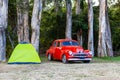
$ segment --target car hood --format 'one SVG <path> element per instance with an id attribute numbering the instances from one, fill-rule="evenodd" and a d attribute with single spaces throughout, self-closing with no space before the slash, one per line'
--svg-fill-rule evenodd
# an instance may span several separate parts
<path id="1" fill-rule="evenodd" d="M 83 48 L 79 46 L 64 46 L 63 45 L 62 50 L 69 50 L 73 52 L 82 52 L 83 50 Z"/>

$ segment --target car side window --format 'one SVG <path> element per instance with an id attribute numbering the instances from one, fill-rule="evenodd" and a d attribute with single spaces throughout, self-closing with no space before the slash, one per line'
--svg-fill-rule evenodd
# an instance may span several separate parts
<path id="1" fill-rule="evenodd" d="M 57 47 L 60 47 L 60 42 L 58 42 Z"/>

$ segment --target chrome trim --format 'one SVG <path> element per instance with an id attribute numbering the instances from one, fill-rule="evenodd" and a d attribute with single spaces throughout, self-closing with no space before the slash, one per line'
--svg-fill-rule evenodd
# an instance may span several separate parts
<path id="1" fill-rule="evenodd" d="M 70 61 L 74 61 L 77 60 L 75 61 L 80 60 L 82 61 L 83 60 L 92 60 L 92 58 L 86 58 L 82 59 L 76 58 L 71 58 L 67 60 Z"/>
<path id="2" fill-rule="evenodd" d="M 69 56 L 69 58 L 74 58 L 72 57 L 78 58 L 82 57 L 86 58 L 88 56 Z"/>

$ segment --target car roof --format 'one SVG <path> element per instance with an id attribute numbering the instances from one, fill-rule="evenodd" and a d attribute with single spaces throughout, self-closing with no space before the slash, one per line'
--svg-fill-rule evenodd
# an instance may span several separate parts
<path id="1" fill-rule="evenodd" d="M 77 40 L 69 39 L 57 39 L 54 41 L 61 41 L 59 42 L 66 41 L 75 41 Z"/>

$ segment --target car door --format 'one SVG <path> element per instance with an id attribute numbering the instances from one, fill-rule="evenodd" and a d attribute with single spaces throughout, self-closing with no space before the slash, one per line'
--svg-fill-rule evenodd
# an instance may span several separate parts
<path id="1" fill-rule="evenodd" d="M 55 40 L 52 45 L 51 51 L 53 55 L 53 58 L 56 59 L 55 52 L 57 44 L 57 42 Z"/>
<path id="2" fill-rule="evenodd" d="M 55 49 L 55 53 L 54 54 L 56 59 L 60 60 L 61 50 L 61 44 L 58 40 L 57 45 Z"/>

